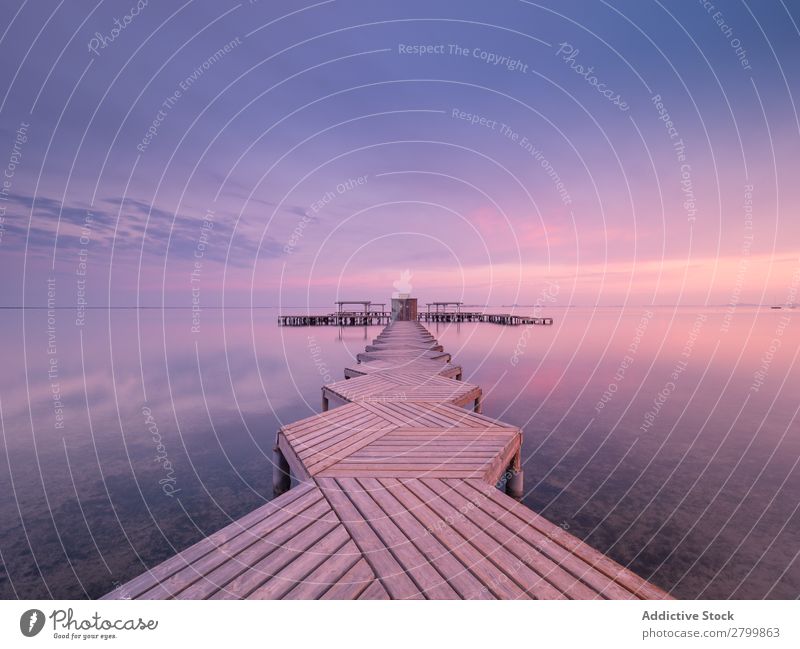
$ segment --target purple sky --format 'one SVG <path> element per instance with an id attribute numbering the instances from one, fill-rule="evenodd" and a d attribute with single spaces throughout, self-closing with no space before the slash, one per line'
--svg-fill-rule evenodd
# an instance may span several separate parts
<path id="1" fill-rule="evenodd" d="M 0 160 L 5 183 L 0 201 L 0 305 L 46 305 L 49 278 L 55 278 L 57 304 L 72 307 L 81 296 L 91 305 L 244 305 L 328 305 L 338 298 L 385 300 L 405 268 L 412 273 L 413 293 L 424 299 L 461 299 L 471 303 L 534 304 L 547 287 L 557 286 L 557 304 L 786 302 L 800 281 L 799 102 L 800 12 L 779 2 L 607 2 L 252 2 L 151 2 L 137 10 L 134 0 L 101 3 L 5 2 L 1 30 Z"/>

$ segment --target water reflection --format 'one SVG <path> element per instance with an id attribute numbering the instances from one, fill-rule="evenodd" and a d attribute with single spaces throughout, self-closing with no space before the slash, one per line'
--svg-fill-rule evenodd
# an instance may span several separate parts
<path id="1" fill-rule="evenodd" d="M 485 324 L 429 325 L 465 371 L 465 379 L 484 386 L 486 414 L 523 426 L 527 505 L 680 597 L 796 597 L 800 587 L 800 569 L 793 560 L 800 544 L 797 401 L 800 378 L 796 365 L 799 336 L 794 312 L 739 309 L 731 322 L 720 309 L 561 309 L 552 327 L 504 327 Z M 178 310 L 92 310 L 79 328 L 60 310 L 51 324 L 45 311 L 5 311 L 0 316 L 6 341 L 0 391 L 5 462 L 0 463 L 0 549 L 4 566 L 0 587 L 2 597 L 96 597 L 270 498 L 271 446 L 278 426 L 319 411 L 321 383 L 342 378 L 342 370 L 381 328 L 277 328 L 275 310 L 204 311 L 200 333 L 191 333 L 191 312 Z"/>

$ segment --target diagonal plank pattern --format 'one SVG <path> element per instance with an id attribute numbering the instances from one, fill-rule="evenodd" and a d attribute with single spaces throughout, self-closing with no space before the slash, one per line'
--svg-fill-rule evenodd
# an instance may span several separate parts
<path id="1" fill-rule="evenodd" d="M 354 364 L 345 368 L 344 373 L 346 379 L 366 375 L 390 373 L 397 371 L 410 371 L 420 375 L 439 375 L 458 380 L 462 379 L 462 368 L 452 363 L 425 359 L 417 360 L 375 360 L 365 363 Z"/>
<path id="2" fill-rule="evenodd" d="M 359 402 L 346 405 L 283 427 L 278 434 L 278 445 L 286 455 L 294 473 L 308 476 L 348 476 L 371 475 L 377 477 L 480 477 L 491 483 L 498 481 L 521 448 L 521 432 L 518 428 L 452 405 L 426 402 Z"/>
<path id="3" fill-rule="evenodd" d="M 426 329 L 417 322 L 392 322 L 345 373 L 348 378 L 323 387 L 323 412 L 282 427 L 276 437 L 275 499 L 106 595 L 110 599 L 233 599 L 669 599 L 669 595 L 519 503 L 522 493 L 521 429 L 479 414 L 481 388 L 460 380 L 461 370 Z M 289 490 L 289 471 L 300 484 Z"/>
<path id="4" fill-rule="evenodd" d="M 437 375 L 422 374 L 411 371 L 397 371 L 368 375 L 336 382 L 323 387 L 323 410 L 327 410 L 331 402 L 340 403 L 364 401 L 375 402 L 416 402 L 451 403 L 461 407 L 474 403 L 475 412 L 480 412 L 480 399 L 482 392 L 479 386 Z"/>
<path id="5" fill-rule="evenodd" d="M 304 483 L 281 497 L 272 501 L 109 593 L 104 599 L 121 599 L 290 598 L 361 597 L 384 598 L 388 596 L 321 492 L 313 483 Z"/>

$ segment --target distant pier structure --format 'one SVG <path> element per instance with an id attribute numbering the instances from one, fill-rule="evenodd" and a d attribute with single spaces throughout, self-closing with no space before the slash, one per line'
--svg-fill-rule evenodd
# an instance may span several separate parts
<path id="1" fill-rule="evenodd" d="M 278 315 L 278 325 L 283 326 L 356 326 L 387 325 L 391 320 L 391 313 L 386 311 L 386 303 L 374 303 L 368 300 L 357 300 L 353 301 L 336 301 L 337 311 L 326 314 L 320 314 Z M 362 307 L 355 311 L 353 307 Z"/>
<path id="2" fill-rule="evenodd" d="M 553 325 L 552 317 L 539 317 L 510 313 L 487 313 L 483 311 L 471 311 L 463 309 L 463 301 L 439 301 L 427 303 L 425 311 L 418 311 L 418 298 L 413 298 L 408 294 L 396 294 L 391 301 L 391 311 L 386 311 L 386 303 L 377 303 L 366 300 L 336 301 L 337 311 L 325 314 L 278 315 L 279 326 L 366 326 L 385 325 L 397 321 L 412 321 L 434 323 L 460 323 L 479 322 L 511 326 L 526 325 Z"/>
<path id="3" fill-rule="evenodd" d="M 515 326 L 520 325 L 553 325 L 553 319 L 548 317 L 536 317 L 517 314 L 503 313 L 493 314 L 480 311 L 462 311 L 463 302 L 457 301 L 438 301 L 436 302 L 426 303 L 426 310 L 420 314 L 418 319 L 422 322 L 443 323 L 481 322 Z"/>

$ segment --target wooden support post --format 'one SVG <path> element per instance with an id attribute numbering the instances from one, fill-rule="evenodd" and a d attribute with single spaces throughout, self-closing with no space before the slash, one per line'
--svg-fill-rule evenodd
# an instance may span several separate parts
<path id="1" fill-rule="evenodd" d="M 509 468 L 509 477 L 506 483 L 506 494 L 518 501 L 521 501 L 524 495 L 524 474 L 521 465 L 521 451 L 517 451 Z"/>
<path id="2" fill-rule="evenodd" d="M 325 394 L 325 391 L 323 387 L 322 398 L 322 411 L 325 412 L 329 410 L 329 400 Z"/>
<path id="3" fill-rule="evenodd" d="M 481 395 L 480 395 L 475 398 L 474 407 L 474 412 L 479 414 L 482 412 L 482 408 Z"/>
<path id="4" fill-rule="evenodd" d="M 273 448 L 273 493 L 274 497 L 278 497 L 289 490 L 291 486 L 291 480 L 289 463 L 277 443 Z"/>

